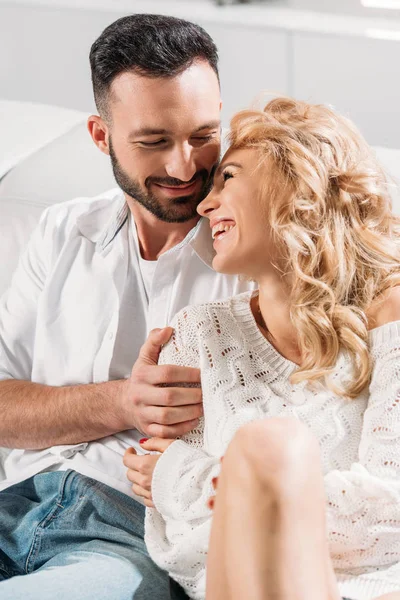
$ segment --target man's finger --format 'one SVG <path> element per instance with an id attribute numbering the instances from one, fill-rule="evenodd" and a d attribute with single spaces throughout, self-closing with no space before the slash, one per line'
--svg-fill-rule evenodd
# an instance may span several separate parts
<path id="1" fill-rule="evenodd" d="M 157 365 L 161 348 L 171 337 L 173 330 L 170 326 L 162 329 L 155 329 L 151 331 L 146 341 L 141 348 L 137 362 L 138 363 L 144 363 L 150 365 Z"/>
<path id="2" fill-rule="evenodd" d="M 202 392 L 200 388 L 161 387 L 150 386 L 146 386 L 145 404 L 149 405 L 163 407 L 183 407 L 189 405 L 202 404 Z"/>
<path id="3" fill-rule="evenodd" d="M 173 386 L 175 384 L 179 387 L 177 384 L 184 385 L 200 385 L 201 381 L 201 374 L 200 369 L 196 368 L 174 365 L 157 365 L 156 368 L 149 369 L 149 380 L 146 382 L 155 385 Z"/>
<path id="4" fill-rule="evenodd" d="M 165 365 L 143 364 L 143 362 L 139 369 L 136 368 L 135 375 L 138 382 L 155 386 L 174 387 L 180 387 L 187 386 L 200 387 L 201 383 L 201 376 L 200 369 L 196 368 L 173 365 Z"/>
<path id="5" fill-rule="evenodd" d="M 203 407 L 202 402 L 198 404 L 194 404 L 176 407 L 152 407 L 152 410 L 148 414 L 150 423 L 154 423 L 162 425 L 175 425 L 200 418 L 203 414 Z"/>

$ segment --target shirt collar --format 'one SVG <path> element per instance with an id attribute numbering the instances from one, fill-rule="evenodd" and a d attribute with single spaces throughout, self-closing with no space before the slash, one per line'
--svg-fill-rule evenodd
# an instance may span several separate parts
<path id="1" fill-rule="evenodd" d="M 127 220 L 129 209 L 122 191 L 118 188 L 102 194 L 101 196 L 91 199 L 88 209 L 77 217 L 77 226 L 81 234 L 92 242 L 96 244 L 96 250 L 101 251 L 112 241 Z"/>
<path id="2" fill-rule="evenodd" d="M 214 251 L 212 237 L 208 219 L 204 218 L 201 218 L 196 225 L 192 228 L 181 242 L 162 254 L 160 258 L 169 256 L 182 250 L 188 247 L 192 248 L 197 255 L 208 267 L 212 269 L 212 262 L 216 252 Z"/>
<path id="3" fill-rule="evenodd" d="M 213 247 L 213 243 L 209 220 L 206 218 L 202 217 L 194 229 L 193 228 L 194 234 L 190 242 L 191 246 L 199 257 L 206 265 L 212 269 L 212 263 L 215 256 L 215 251 Z"/>
<path id="4" fill-rule="evenodd" d="M 123 193 L 120 189 L 116 190 L 115 189 L 103 195 L 95 205 L 79 217 L 78 216 L 77 225 L 82 234 L 96 244 L 96 250 L 102 252 L 114 239 L 127 221 L 130 212 Z M 198 256 L 208 267 L 212 268 L 212 263 L 215 253 L 213 248 L 211 232 L 208 219 L 202 217 L 193 229 L 191 229 L 184 239 L 178 244 L 167 252 L 176 252 L 188 245 L 195 251 Z"/>

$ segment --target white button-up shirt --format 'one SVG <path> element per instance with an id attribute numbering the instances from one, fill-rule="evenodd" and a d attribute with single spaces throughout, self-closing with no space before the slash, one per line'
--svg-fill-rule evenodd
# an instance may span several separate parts
<path id="1" fill-rule="evenodd" d="M 44 213 L 19 264 L 10 288 L 0 301 L 0 380 L 14 379 L 25 380 L 52 386 L 61 386 L 108 381 L 126 282 L 130 280 L 131 327 L 133 364 L 150 330 L 168 325 L 175 314 L 184 306 L 222 299 L 253 288 L 254 284 L 239 281 L 238 277 L 217 273 L 210 268 L 214 254 L 208 221 L 201 219 L 182 242 L 158 258 L 149 299 L 146 293 L 139 265 L 140 251 L 135 227 L 129 227 L 129 210 L 121 191 L 116 189 L 95 198 L 82 198 L 50 207 Z M 138 447 L 139 431 L 130 430 L 95 441 L 40 450 L 12 450 L 5 462 L 6 480 L 0 483 L 0 490 L 24 480 L 43 470 L 62 470 L 71 468 L 133 496 L 121 457 L 129 446 Z"/>

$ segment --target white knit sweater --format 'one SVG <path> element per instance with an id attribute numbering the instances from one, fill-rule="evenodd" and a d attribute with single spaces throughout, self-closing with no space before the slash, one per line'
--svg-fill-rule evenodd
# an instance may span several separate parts
<path id="1" fill-rule="evenodd" d="M 327 502 L 327 534 L 341 595 L 356 600 L 367 600 L 400 588 L 400 320 L 370 331 L 370 346 L 374 364 L 371 386 L 352 401 L 346 401 L 325 388 L 312 391 L 304 384 L 290 385 L 288 378 L 296 366 L 281 356 L 261 334 L 250 308 L 251 292 L 227 300 L 183 309 L 174 319 L 175 334 L 162 351 L 160 363 L 200 367 L 205 415 L 198 428 L 172 444 L 160 458 L 154 472 L 152 490 L 156 509 L 146 510 L 146 541 L 148 549 L 155 562 L 181 584 L 191 598 L 201 600 L 205 599 L 205 566 L 212 514 L 205 502 L 213 493 L 211 479 L 219 473 L 220 459 L 238 428 L 249 421 L 269 417 L 296 417 L 309 426 L 320 444 Z M 334 376 L 343 380 L 351 375 L 350 361 L 342 351 Z"/>

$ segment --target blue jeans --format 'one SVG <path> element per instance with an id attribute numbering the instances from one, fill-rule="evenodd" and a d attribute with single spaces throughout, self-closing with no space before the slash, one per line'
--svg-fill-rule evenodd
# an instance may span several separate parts
<path id="1" fill-rule="evenodd" d="M 70 470 L 63 472 L 42 473 L 0 492 L 0 600 L 182 600 L 187 598 L 183 590 L 151 561 L 144 543 L 144 507 L 131 498 L 99 482 Z"/>

